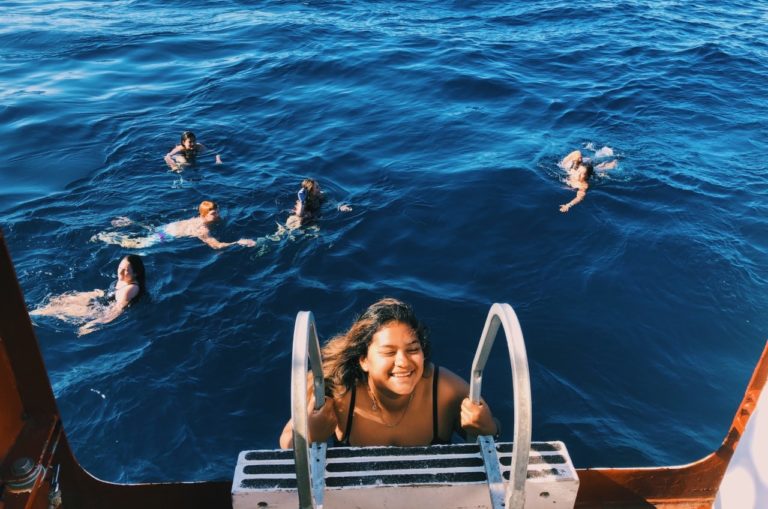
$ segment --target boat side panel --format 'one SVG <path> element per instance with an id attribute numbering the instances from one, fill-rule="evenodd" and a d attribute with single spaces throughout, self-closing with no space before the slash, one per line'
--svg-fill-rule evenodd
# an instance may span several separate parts
<path id="1" fill-rule="evenodd" d="M 0 459 L 5 458 L 22 429 L 23 425 L 23 409 L 16 385 L 15 378 L 5 347 L 5 341 L 0 336 Z"/>
<path id="2" fill-rule="evenodd" d="M 580 487 L 576 503 L 576 508 L 632 507 L 683 508 L 711 508 L 729 463 L 738 445 L 758 401 L 765 388 L 768 377 L 768 342 L 766 344 L 748 385 L 744 398 L 736 412 L 733 422 L 722 444 L 717 451 L 694 463 L 677 467 L 621 469 L 578 469 Z"/>
<path id="3" fill-rule="evenodd" d="M 714 505 L 715 509 L 738 508 L 748 509 L 762 507 L 760 504 L 768 504 L 768 392 L 764 391 L 756 402 L 756 408 L 746 427 L 733 457 L 728 466 Z"/>

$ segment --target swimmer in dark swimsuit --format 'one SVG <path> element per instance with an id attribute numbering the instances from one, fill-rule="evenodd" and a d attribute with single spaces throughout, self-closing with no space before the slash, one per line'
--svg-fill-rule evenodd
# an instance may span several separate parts
<path id="1" fill-rule="evenodd" d="M 324 197 L 319 185 L 314 179 L 307 178 L 302 181 L 300 188 L 297 194 L 297 198 L 292 215 L 286 220 L 286 227 L 291 230 L 307 224 L 316 218 L 319 213 Z M 336 206 L 339 211 L 348 212 L 352 210 L 351 206 L 344 204 L 340 204 Z"/>
<path id="2" fill-rule="evenodd" d="M 203 144 L 197 143 L 195 134 L 190 131 L 182 132 L 180 144 L 175 147 L 163 158 L 172 171 L 181 171 L 185 166 L 193 164 L 196 162 L 197 155 L 207 149 Z M 215 164 L 223 164 L 219 154 L 215 155 Z"/>
<path id="3" fill-rule="evenodd" d="M 461 434 L 496 435 L 499 429 L 488 405 L 483 402 L 476 404 L 469 401 L 469 384 L 446 368 L 439 369 L 429 362 L 430 344 L 424 328 L 418 321 L 409 306 L 396 299 L 381 299 L 368 308 L 346 333 L 332 338 L 322 349 L 323 366 L 326 388 L 325 404 L 318 410 L 314 410 L 315 396 L 310 385 L 308 416 L 310 441 L 323 442 L 332 437 L 337 444 L 357 446 L 421 446 L 438 443 L 449 443 L 454 432 Z M 280 448 L 293 447 L 293 426 L 289 420 L 280 437 Z"/>
<path id="4" fill-rule="evenodd" d="M 83 335 L 94 331 L 95 326 L 108 323 L 115 319 L 130 305 L 140 298 L 146 292 L 145 269 L 141 257 L 132 254 L 125 257 L 121 260 L 117 270 L 117 281 L 113 292 L 108 294 L 101 290 L 95 290 L 88 292 L 74 292 L 52 297 L 46 305 L 30 312 L 30 316 L 52 316 L 63 320 L 72 319 L 86 322 L 78 330 L 78 335 Z"/>

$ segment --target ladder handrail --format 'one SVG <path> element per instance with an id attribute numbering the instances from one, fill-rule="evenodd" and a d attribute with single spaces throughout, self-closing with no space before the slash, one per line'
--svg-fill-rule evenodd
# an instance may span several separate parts
<path id="1" fill-rule="evenodd" d="M 325 391 L 320 348 L 313 314 L 309 311 L 299 311 L 296 318 L 293 338 L 291 398 L 294 453 L 300 509 L 313 509 L 323 505 L 325 444 L 314 443 L 308 446 L 308 429 L 307 368 L 308 360 L 312 372 L 315 401 L 315 410 L 321 409 L 325 400 Z"/>
<path id="2" fill-rule="evenodd" d="M 512 307 L 505 303 L 494 303 L 490 308 L 472 365 L 470 384 L 470 400 L 476 403 L 480 402 L 482 375 L 493 345 L 500 325 L 504 328 L 511 363 L 515 418 L 514 427 L 513 448 L 510 469 L 510 480 L 505 495 L 506 509 L 522 509 L 525 502 L 525 485 L 530 448 L 532 428 L 532 416 L 530 382 L 530 376 L 524 339 L 518 319 Z"/>

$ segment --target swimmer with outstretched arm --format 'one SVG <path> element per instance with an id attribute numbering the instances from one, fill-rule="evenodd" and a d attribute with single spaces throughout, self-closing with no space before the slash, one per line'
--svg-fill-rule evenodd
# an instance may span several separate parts
<path id="1" fill-rule="evenodd" d="M 87 321 L 78 330 L 78 336 L 93 332 L 97 325 L 109 323 L 122 314 L 124 310 L 137 300 L 146 292 L 145 269 L 142 259 L 138 255 L 132 254 L 124 257 L 120 262 L 117 269 L 117 280 L 113 292 L 105 292 L 99 289 L 86 292 L 74 292 L 52 297 L 46 305 L 30 312 L 30 316 L 51 316 L 61 319 L 82 319 Z M 98 305 L 103 298 L 103 303 Z"/>
<path id="2" fill-rule="evenodd" d="M 575 150 L 570 153 L 561 161 L 560 166 L 567 172 L 567 178 L 566 182 L 569 186 L 577 191 L 576 197 L 569 202 L 560 206 L 560 211 L 564 213 L 568 212 L 572 207 L 584 200 L 589 184 L 589 180 L 594 173 L 594 169 L 603 170 L 603 171 L 615 168 L 618 163 L 617 160 L 606 161 L 595 166 L 591 158 L 584 157 L 580 150 Z"/>
<path id="3" fill-rule="evenodd" d="M 102 232 L 92 237 L 90 241 L 101 241 L 109 244 L 113 244 L 132 249 L 140 249 L 167 242 L 180 237 L 196 237 L 214 249 L 220 249 L 235 245 L 240 245 L 253 248 L 256 244 L 255 240 L 243 238 L 233 242 L 221 242 L 210 235 L 210 227 L 220 219 L 218 206 L 215 202 L 206 200 L 200 203 L 198 210 L 199 216 L 170 223 L 155 229 L 151 235 L 144 237 L 132 237 L 126 234 L 117 232 Z M 124 226 L 132 223 L 126 218 L 119 218 L 118 222 L 112 221 L 115 225 Z"/>
<path id="4" fill-rule="evenodd" d="M 307 178 L 302 181 L 299 189 L 293 212 L 286 221 L 286 227 L 291 230 L 295 229 L 315 219 L 320 211 L 321 205 L 324 198 L 324 194 L 321 190 L 319 184 L 313 179 Z M 338 204 L 337 209 L 342 212 L 349 212 L 353 210 L 349 205 L 343 204 Z"/>
<path id="5" fill-rule="evenodd" d="M 176 171 L 181 171 L 185 166 L 196 163 L 197 155 L 207 150 L 206 146 L 200 143 L 197 143 L 195 134 L 190 131 L 184 131 L 181 136 L 180 144 L 176 146 L 165 155 L 164 160 L 171 170 Z M 223 164 L 219 154 L 215 154 L 215 164 Z"/>

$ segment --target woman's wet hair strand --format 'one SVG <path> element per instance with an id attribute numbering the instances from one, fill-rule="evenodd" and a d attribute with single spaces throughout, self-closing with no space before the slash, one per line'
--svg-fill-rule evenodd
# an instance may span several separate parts
<path id="1" fill-rule="evenodd" d="M 360 359 L 366 355 L 374 334 L 387 324 L 394 322 L 400 322 L 410 327 L 415 333 L 421 346 L 426 362 L 430 356 L 430 344 L 426 328 L 418 321 L 413 310 L 408 304 L 393 298 L 383 298 L 370 306 L 353 324 L 348 331 L 329 340 L 322 349 L 323 369 L 327 394 L 338 396 L 355 387 L 357 382 L 365 380 L 366 376 L 360 365 Z"/>

